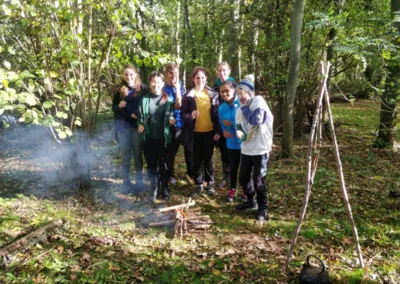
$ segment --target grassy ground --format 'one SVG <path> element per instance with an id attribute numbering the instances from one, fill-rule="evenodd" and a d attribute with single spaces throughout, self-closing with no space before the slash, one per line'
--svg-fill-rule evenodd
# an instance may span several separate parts
<path id="1" fill-rule="evenodd" d="M 153 205 L 147 202 L 147 194 L 126 196 L 118 193 L 120 182 L 118 166 L 120 160 L 111 123 L 103 123 L 92 143 L 92 182 L 90 191 L 82 194 L 71 191 L 63 175 L 63 157 L 59 147 L 44 139 L 40 143 L 31 139 L 16 149 L 8 148 L 0 153 L 0 247 L 4 247 L 30 232 L 62 217 L 65 224 L 52 230 L 48 239 L 13 253 L 0 264 L 0 282 L 11 283 L 130 283 L 135 282 L 158 283 L 294 283 L 307 254 L 316 254 L 324 260 L 334 283 L 400 283 L 400 201 L 388 197 L 389 190 L 400 188 L 399 154 L 371 148 L 379 118 L 379 105 L 369 101 L 361 101 L 354 104 L 334 104 L 333 111 L 336 122 L 340 122 L 337 132 L 346 182 L 366 264 L 364 269 L 359 268 L 350 226 L 342 199 L 332 149 L 327 142 L 321 154 L 319 166 L 305 221 L 301 230 L 288 273 L 283 273 L 282 268 L 302 204 L 306 170 L 307 136 L 295 141 L 295 158 L 291 160 L 272 160 L 269 165 L 268 180 L 269 221 L 262 224 L 256 223 L 252 214 L 235 211 L 234 207 L 239 201 L 229 205 L 224 202 L 226 189 L 219 189 L 215 197 L 200 196 L 195 207 L 198 213 L 210 215 L 215 224 L 209 231 L 176 237 L 169 227 L 146 229 L 142 222 Z M 171 188 L 172 198 L 167 205 L 177 204 L 187 200 L 193 187 L 184 180 L 185 164 L 181 151 L 175 164 L 179 183 Z M 218 151 L 215 155 L 216 180 L 221 182 L 221 170 Z M 279 152 L 279 138 L 275 138 L 274 155 Z M 103 121 L 112 120 L 111 115 L 105 115 Z"/>

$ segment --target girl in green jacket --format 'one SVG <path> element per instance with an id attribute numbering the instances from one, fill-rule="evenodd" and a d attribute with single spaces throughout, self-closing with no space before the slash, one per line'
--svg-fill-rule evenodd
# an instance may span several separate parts
<path id="1" fill-rule="evenodd" d="M 162 194 L 162 199 L 169 200 L 168 185 L 168 174 L 166 162 L 167 154 L 167 145 L 171 140 L 170 126 L 175 124 L 174 113 L 174 103 L 170 100 L 166 94 L 162 93 L 162 89 L 165 83 L 163 74 L 156 71 L 150 75 L 150 86 L 151 92 L 144 96 L 141 100 L 139 106 L 138 131 L 141 137 L 144 141 L 144 154 L 147 165 L 147 171 L 151 184 L 153 202 L 157 200 L 159 190 Z"/>

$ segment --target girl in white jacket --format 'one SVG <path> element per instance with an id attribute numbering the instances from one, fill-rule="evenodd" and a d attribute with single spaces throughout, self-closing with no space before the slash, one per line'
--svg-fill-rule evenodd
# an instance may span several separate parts
<path id="1" fill-rule="evenodd" d="M 273 128 L 273 116 L 265 100 L 260 96 L 254 96 L 254 75 L 249 75 L 237 85 L 236 90 L 240 103 L 240 107 L 236 112 L 236 134 L 238 138 L 242 140 L 241 145 L 241 157 L 239 182 L 247 196 L 248 201 L 237 206 L 237 209 L 242 210 L 248 209 L 257 210 L 256 220 L 263 221 L 266 219 L 267 205 L 267 198 L 265 180 L 267 162 L 272 148 Z"/>

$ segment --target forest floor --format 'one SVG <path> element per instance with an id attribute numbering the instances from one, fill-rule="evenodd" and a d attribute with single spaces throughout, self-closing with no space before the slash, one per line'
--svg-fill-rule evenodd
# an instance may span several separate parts
<path id="1" fill-rule="evenodd" d="M 288 160 L 271 159 L 268 170 L 268 221 L 261 224 L 255 222 L 253 214 L 235 211 L 235 205 L 239 203 L 239 198 L 231 205 L 224 201 L 227 189 L 218 189 L 214 197 L 199 195 L 193 208 L 203 215 L 209 215 L 215 224 L 207 231 L 175 236 L 171 227 L 146 228 L 142 222 L 153 205 L 148 200 L 149 192 L 138 195 L 123 195 L 119 193 L 120 182 L 119 167 L 120 157 L 114 137 L 112 115 L 105 113 L 95 138 L 91 143 L 92 179 L 90 190 L 79 194 L 70 188 L 63 174 L 63 165 L 68 157 L 62 148 L 37 131 L 19 130 L 15 147 L 3 147 L 0 153 L 0 247 L 4 248 L 29 233 L 61 217 L 63 224 L 50 230 L 48 238 L 13 252 L 0 260 L 0 283 L 9 283 L 204 283 L 295 283 L 307 255 L 315 254 L 324 260 L 333 283 L 400 283 L 400 200 L 389 197 L 390 190 L 400 190 L 400 154 L 371 147 L 379 120 L 379 103 L 371 101 L 359 101 L 353 104 L 332 104 L 334 119 L 341 125 L 336 129 L 347 187 L 366 265 L 363 270 L 359 266 L 350 224 L 343 202 L 333 151 L 327 139 L 324 143 L 306 216 L 287 274 L 282 269 L 303 202 L 306 172 L 307 136 L 295 140 L 295 158 Z M 170 187 L 172 195 L 169 206 L 187 201 L 193 188 L 184 178 L 186 169 L 181 148 L 176 163 L 178 183 Z M 222 176 L 218 150 L 214 155 L 216 183 L 220 182 Z M 280 137 L 274 139 L 273 157 L 279 153 Z"/>

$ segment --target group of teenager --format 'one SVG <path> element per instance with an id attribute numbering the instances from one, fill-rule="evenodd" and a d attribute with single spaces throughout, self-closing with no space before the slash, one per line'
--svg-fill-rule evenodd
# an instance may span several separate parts
<path id="1" fill-rule="evenodd" d="M 218 78 L 213 88 L 207 85 L 207 72 L 202 66 L 195 67 L 189 76 L 195 86 L 187 92 L 180 80 L 178 66 L 174 64 L 167 64 L 165 74 L 155 71 L 150 75 L 149 88 L 141 82 L 137 69 L 132 65 L 123 66 L 121 83 L 117 86 L 113 98 L 112 109 L 115 115 L 115 130 L 122 157 L 121 161 L 122 191 L 126 193 L 138 193 L 145 190 L 143 182 L 143 152 L 147 166 L 147 173 L 151 186 L 151 197 L 155 201 L 160 197 L 165 200 L 170 199 L 168 185 L 176 183 L 174 165 L 179 146 L 183 146 L 186 165 L 186 178 L 195 184 L 190 197 L 195 198 L 204 190 L 211 196 L 215 194 L 213 158 L 214 149 L 217 144 L 221 154 L 223 180 L 219 187 L 229 187 L 226 201 L 233 202 L 237 192 L 237 177 L 239 171 L 239 184 L 243 187 L 242 203 L 235 207 L 239 210 L 251 209 L 257 211 L 256 219 L 262 221 L 266 219 L 267 201 L 266 186 L 265 182 L 268 158 L 272 147 L 273 126 L 273 116 L 264 98 L 255 95 L 254 76 L 248 75 L 238 84 L 229 76 L 231 71 L 229 64 L 223 61 L 217 66 Z M 130 182 L 130 163 L 132 155 L 135 163 L 135 185 Z"/>

